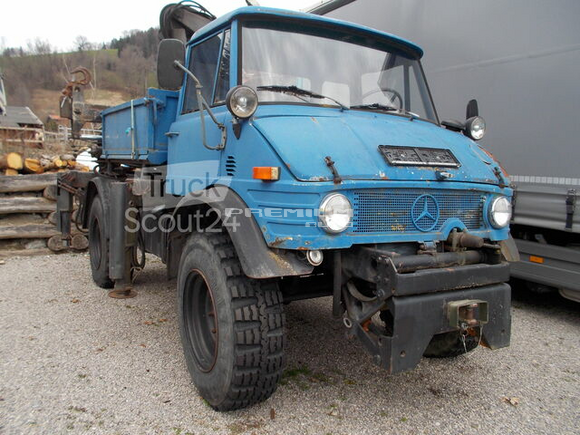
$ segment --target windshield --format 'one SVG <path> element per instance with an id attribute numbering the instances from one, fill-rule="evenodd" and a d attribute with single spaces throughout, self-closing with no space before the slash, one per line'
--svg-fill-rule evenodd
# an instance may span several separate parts
<path id="1" fill-rule="evenodd" d="M 301 28 L 284 29 L 280 23 L 270 24 L 249 22 L 244 25 L 242 32 L 242 55 L 241 84 L 257 89 L 260 102 L 309 104 L 345 106 L 353 109 L 385 111 L 391 113 L 406 113 L 437 123 L 437 118 L 419 61 L 406 57 L 382 41 L 365 39 L 348 34 L 329 33 L 320 37 L 322 30 Z M 267 87 L 294 87 L 330 98 L 323 99 L 272 90 Z M 277 28 L 266 28 L 273 25 Z"/>

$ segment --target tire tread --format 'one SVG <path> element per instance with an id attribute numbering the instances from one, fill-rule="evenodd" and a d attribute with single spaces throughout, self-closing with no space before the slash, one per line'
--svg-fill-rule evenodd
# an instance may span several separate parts
<path id="1" fill-rule="evenodd" d="M 274 393 L 281 378 L 285 364 L 284 347 L 285 341 L 284 330 L 285 319 L 282 306 L 282 296 L 280 290 L 274 286 L 266 288 L 265 284 L 245 276 L 229 235 L 221 233 L 207 235 L 220 260 L 222 268 L 227 277 L 227 285 L 230 290 L 234 314 L 235 362 L 233 377 L 226 399 L 214 408 L 221 411 L 229 411 L 247 407 L 265 400 Z"/>

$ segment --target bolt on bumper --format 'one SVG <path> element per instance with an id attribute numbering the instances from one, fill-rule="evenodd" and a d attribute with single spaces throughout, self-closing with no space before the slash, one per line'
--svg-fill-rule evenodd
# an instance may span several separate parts
<path id="1" fill-rule="evenodd" d="M 396 373 L 413 369 L 419 362 L 434 335 L 455 331 L 465 331 L 470 328 L 480 328 L 482 345 L 494 349 L 509 346 L 511 327 L 511 288 L 505 283 L 509 278 L 509 264 L 496 257 L 491 258 L 481 251 L 470 251 L 432 255 L 386 256 L 381 250 L 364 248 L 342 256 L 341 266 L 349 281 L 341 287 L 341 298 L 346 308 L 345 323 L 348 335 L 358 337 L 373 357 L 375 362 L 390 373 Z M 374 295 L 363 294 L 356 289 L 352 277 L 375 285 Z M 384 327 L 372 322 L 371 317 L 380 312 L 387 312 L 389 320 Z M 497 264 L 488 264 L 486 260 Z"/>
<path id="2" fill-rule="evenodd" d="M 374 325 L 360 320 L 366 316 L 359 316 L 355 319 L 350 318 L 348 334 L 359 338 L 365 347 L 373 356 L 374 362 L 392 374 L 413 369 L 419 362 L 434 335 L 459 329 L 459 326 L 452 326 L 448 308 L 458 301 L 474 300 L 483 301 L 487 304 L 488 321 L 482 329 L 482 345 L 494 349 L 509 346 L 511 329 L 511 290 L 508 284 L 499 284 L 478 288 L 410 296 L 396 296 L 388 298 L 386 305 L 392 317 L 392 330 L 387 333 Z M 357 311 L 351 307 L 350 311 Z"/>

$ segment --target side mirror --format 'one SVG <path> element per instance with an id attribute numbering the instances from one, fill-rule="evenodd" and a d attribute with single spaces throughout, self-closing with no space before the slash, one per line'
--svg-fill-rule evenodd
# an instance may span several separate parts
<path id="1" fill-rule="evenodd" d="M 161 89 L 172 90 L 177 90 L 181 88 L 183 81 L 183 71 L 175 66 L 174 62 L 177 61 L 181 64 L 185 64 L 185 47 L 182 41 L 175 39 L 164 39 L 160 41 L 157 62 L 157 75 L 158 83 Z"/>
<path id="2" fill-rule="evenodd" d="M 468 119 L 479 116 L 478 104 L 477 100 L 473 99 L 468 102 L 466 110 L 466 119 Z"/>

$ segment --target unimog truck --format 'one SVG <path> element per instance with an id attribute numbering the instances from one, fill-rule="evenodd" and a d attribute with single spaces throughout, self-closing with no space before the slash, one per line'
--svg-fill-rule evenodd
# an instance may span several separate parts
<path id="1" fill-rule="evenodd" d="M 157 256 L 166 264 L 168 279 L 176 278 L 180 334 L 187 367 L 200 394 L 215 410 L 226 411 L 246 407 L 264 400 L 275 391 L 285 365 L 284 306 L 294 301 L 329 296 L 334 317 L 342 320 L 347 335 L 358 338 L 377 364 L 390 375 L 415 368 L 422 357 L 453 357 L 471 351 L 480 344 L 495 350 L 510 345 L 510 311 L 509 262 L 518 257 L 509 233 L 512 191 L 505 171 L 476 141 L 486 132 L 475 101 L 468 103 L 466 121 L 439 121 L 421 65 L 422 49 L 411 42 L 367 27 L 304 13 L 252 6 L 242 8 L 216 19 L 201 9 L 196 13 L 204 25 L 184 38 L 166 38 L 160 42 L 158 58 L 158 89 L 149 89 L 146 97 L 95 113 L 82 99 L 82 85 L 73 81 L 61 103 L 62 113 L 78 127 L 88 120 L 102 120 L 102 137 L 93 139 L 98 166 L 93 173 L 73 172 L 59 175 L 58 216 L 65 246 L 69 242 L 72 223 L 87 231 L 93 280 L 115 297 L 134 297 L 133 280 L 145 265 L 146 252 Z"/>

